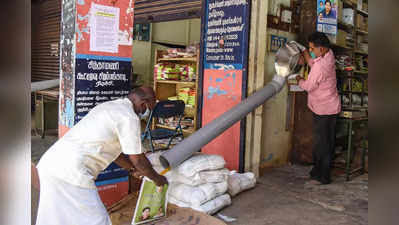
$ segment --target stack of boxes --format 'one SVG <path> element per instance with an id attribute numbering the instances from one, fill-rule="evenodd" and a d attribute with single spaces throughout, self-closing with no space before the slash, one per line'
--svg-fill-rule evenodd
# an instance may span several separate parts
<path id="1" fill-rule="evenodd" d="M 100 173 L 95 182 L 100 197 L 105 206 L 107 207 L 119 201 L 128 195 L 129 189 L 129 173 L 125 170 L 114 163 L 111 163 L 110 166 Z"/>

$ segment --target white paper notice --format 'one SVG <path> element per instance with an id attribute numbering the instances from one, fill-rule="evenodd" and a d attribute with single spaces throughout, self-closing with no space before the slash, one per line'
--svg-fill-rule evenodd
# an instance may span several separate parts
<path id="1" fill-rule="evenodd" d="M 119 26 L 120 8 L 107 6 L 92 3 L 91 9 L 90 28 L 90 51 L 94 51 L 114 53 L 118 53 L 118 40 Z"/>

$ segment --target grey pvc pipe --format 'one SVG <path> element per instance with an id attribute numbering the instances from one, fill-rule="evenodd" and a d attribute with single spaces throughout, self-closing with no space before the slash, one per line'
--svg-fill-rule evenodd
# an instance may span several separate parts
<path id="1" fill-rule="evenodd" d="M 194 153 L 200 150 L 205 145 L 218 136 L 227 129 L 245 117 L 250 112 L 254 110 L 281 90 L 285 83 L 286 77 L 275 75 L 272 81 L 270 82 L 263 88 L 247 98 L 240 103 L 206 125 L 175 146 L 170 150 L 163 153 L 160 157 L 160 162 L 164 168 L 174 168 L 187 159 Z"/>
<path id="2" fill-rule="evenodd" d="M 60 79 L 54 79 L 54 80 L 50 80 L 35 82 L 31 83 L 31 92 L 33 92 L 47 89 L 59 86 Z"/>

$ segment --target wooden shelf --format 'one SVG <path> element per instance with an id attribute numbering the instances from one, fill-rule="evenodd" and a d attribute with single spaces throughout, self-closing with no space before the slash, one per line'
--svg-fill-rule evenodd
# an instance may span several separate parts
<path id="1" fill-rule="evenodd" d="M 349 50 L 353 50 L 353 48 L 345 47 L 347 46 L 342 46 L 334 44 L 331 45 L 331 46 L 344 49 Z"/>
<path id="2" fill-rule="evenodd" d="M 355 53 L 358 54 L 365 55 L 369 55 L 367 54 L 369 53 L 365 52 L 359 50 L 355 50 Z"/>
<path id="3" fill-rule="evenodd" d="M 367 12 L 363 10 L 359 10 L 358 8 L 357 12 L 362 15 L 368 17 L 368 12 Z"/>
<path id="4" fill-rule="evenodd" d="M 353 107 L 342 106 L 342 111 L 367 111 L 368 109 L 368 107 L 366 106 L 351 106 Z"/>
<path id="5" fill-rule="evenodd" d="M 156 127 L 162 128 L 166 129 L 175 130 L 175 127 L 171 127 L 166 125 L 159 124 L 156 124 Z M 183 133 L 190 134 L 194 133 L 194 132 L 193 128 L 189 129 L 182 129 L 183 131 Z"/>
<path id="6" fill-rule="evenodd" d="M 158 83 L 173 84 L 180 84 L 191 85 L 195 85 L 195 83 L 193 80 L 192 82 L 188 81 L 179 81 L 175 80 L 177 81 L 173 80 L 159 80 L 155 81 Z"/>
<path id="7" fill-rule="evenodd" d="M 185 112 L 184 110 L 185 117 L 193 118 L 193 127 L 189 127 L 188 129 L 183 129 L 184 136 L 188 136 L 193 133 L 197 130 L 198 102 L 198 79 L 194 79 L 193 81 L 175 80 L 160 80 L 154 79 L 154 89 L 156 93 L 156 98 L 159 100 L 166 100 L 170 97 L 174 97 L 179 95 L 179 90 L 182 88 L 190 88 L 190 92 L 195 90 L 196 95 L 194 104 L 196 105 L 194 107 L 190 107 L 186 105 Z M 184 57 L 168 58 L 164 57 L 168 54 L 167 50 L 155 50 L 155 63 L 160 63 L 164 62 L 177 63 L 187 65 L 191 65 L 196 67 L 195 74 L 195 78 L 199 77 L 198 71 L 199 65 L 199 50 L 197 53 L 196 57 Z M 169 129 L 174 129 L 173 127 L 165 126 L 167 125 L 158 124 L 155 121 L 155 127 Z"/>
<path id="8" fill-rule="evenodd" d="M 368 32 L 366 31 L 362 31 L 364 30 L 357 29 L 357 33 L 364 35 L 368 35 Z"/>
<path id="9" fill-rule="evenodd" d="M 353 72 L 356 74 L 368 75 L 368 71 L 356 70 Z"/>
<path id="10" fill-rule="evenodd" d="M 189 62 L 195 63 L 197 62 L 197 58 L 195 57 L 188 57 L 186 58 L 159 58 L 158 61 L 163 62 L 168 61 L 172 61 L 176 62 L 174 61 Z"/>
<path id="11" fill-rule="evenodd" d="M 354 26 L 350 24 L 348 24 L 342 21 L 338 21 L 338 26 L 348 30 L 353 30 Z"/>
<path id="12" fill-rule="evenodd" d="M 357 4 L 352 2 L 349 0 L 343 0 L 344 7 L 346 4 L 346 6 L 350 6 L 352 8 L 356 8 L 357 6 Z"/>
<path id="13" fill-rule="evenodd" d="M 368 92 L 354 91 L 338 91 L 340 95 L 341 94 L 368 94 Z"/>

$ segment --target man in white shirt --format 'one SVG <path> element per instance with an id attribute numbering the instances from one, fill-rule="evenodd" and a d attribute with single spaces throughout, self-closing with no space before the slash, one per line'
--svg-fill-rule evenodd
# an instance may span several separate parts
<path id="1" fill-rule="evenodd" d="M 111 221 L 105 208 L 100 199 L 94 182 L 99 173 L 107 167 L 114 161 L 127 170 L 135 169 L 136 173 L 151 178 L 159 187 L 167 183 L 167 179 L 157 173 L 143 153 L 141 141 L 140 119 L 149 115 L 150 110 L 155 107 L 155 93 L 150 87 L 140 87 L 134 89 L 126 98 L 110 101 L 97 105 L 80 121 L 52 146 L 42 157 L 37 165 L 40 181 L 40 199 L 36 225 L 110 225 Z M 129 157 L 123 157 L 122 152 Z"/>

